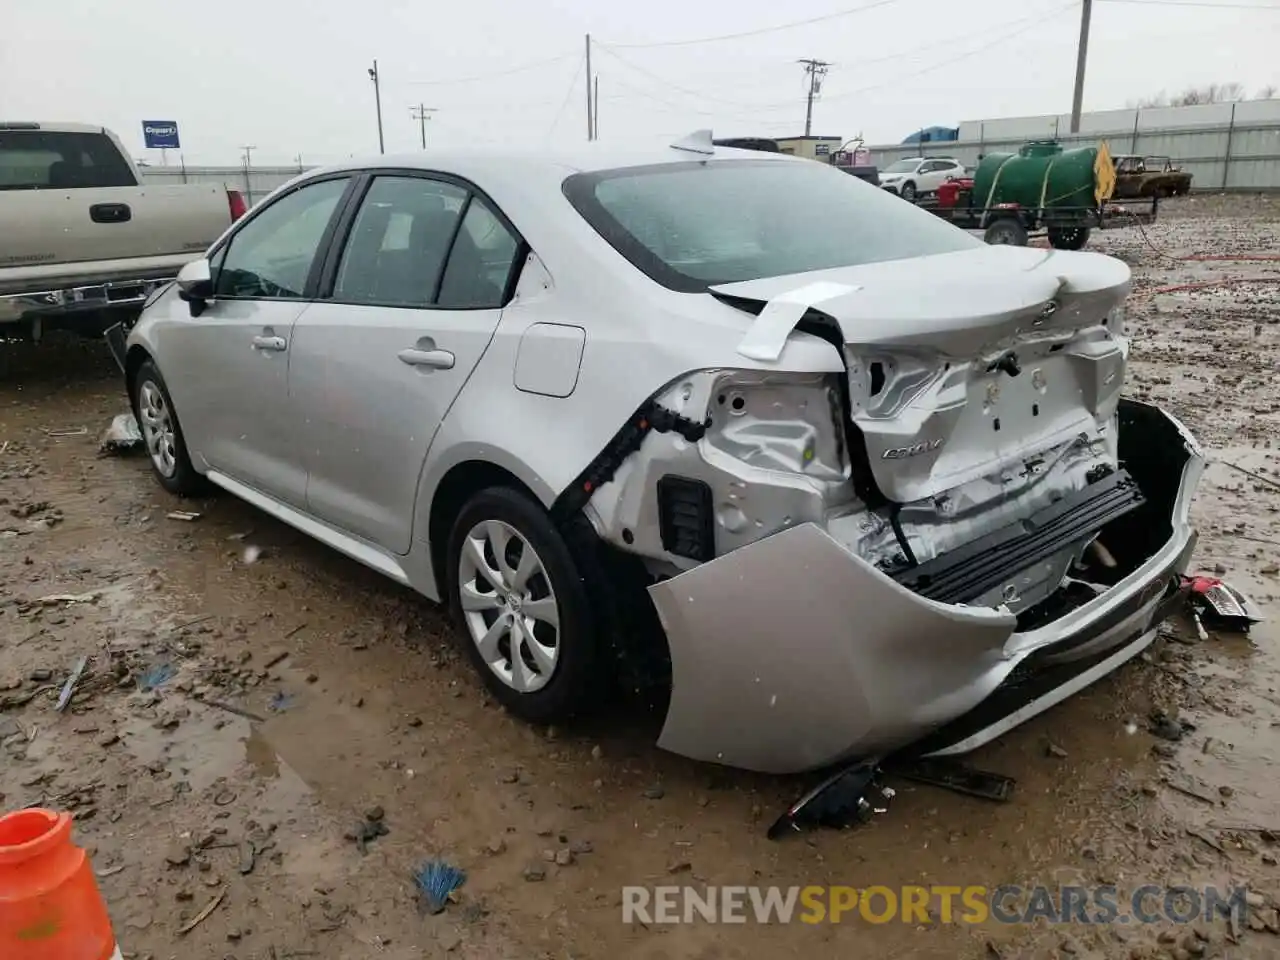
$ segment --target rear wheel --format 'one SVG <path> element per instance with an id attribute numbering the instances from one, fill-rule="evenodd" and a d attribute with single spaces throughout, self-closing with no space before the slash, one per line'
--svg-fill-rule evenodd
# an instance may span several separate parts
<path id="1" fill-rule="evenodd" d="M 1086 227 L 1074 227 L 1072 228 L 1049 228 L 1048 233 L 1048 238 L 1052 247 L 1063 250 L 1082 250 L 1087 243 L 1090 235 L 1090 229 Z"/>
<path id="2" fill-rule="evenodd" d="M 916 185 L 912 182 L 906 182 L 901 189 L 901 197 L 909 202 L 915 202 L 917 191 Z"/>
<path id="3" fill-rule="evenodd" d="M 205 480 L 194 468 L 190 460 L 180 424 L 166 385 L 153 361 L 147 360 L 140 366 L 133 380 L 133 401 L 135 413 L 156 478 L 162 487 L 171 493 L 182 496 L 191 496 L 201 493 L 205 488 Z"/>
<path id="4" fill-rule="evenodd" d="M 1011 217 L 1005 217 L 992 222 L 986 229 L 984 235 L 985 242 L 994 245 L 1013 245 L 1026 246 L 1028 242 L 1028 232 L 1021 222 Z"/>
<path id="5" fill-rule="evenodd" d="M 461 509 L 453 528 L 448 550 L 449 600 L 468 655 L 490 691 L 511 712 L 527 721 L 545 723 L 566 720 L 594 705 L 603 685 L 594 616 L 579 572 L 567 544 L 542 507 L 525 494 L 506 487 L 492 487 L 477 494 Z"/>

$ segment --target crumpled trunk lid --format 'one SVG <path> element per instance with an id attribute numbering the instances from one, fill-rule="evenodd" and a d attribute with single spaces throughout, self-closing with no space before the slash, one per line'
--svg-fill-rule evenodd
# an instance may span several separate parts
<path id="1" fill-rule="evenodd" d="M 1108 316 L 1129 293 L 1130 271 L 1124 262 L 1098 254 L 986 245 L 968 251 L 715 286 L 711 292 L 723 300 L 759 312 L 740 345 L 740 353 L 757 360 L 777 359 L 791 331 L 804 319 L 836 324 L 844 344 L 852 419 L 865 444 L 870 468 L 880 492 L 890 501 L 907 503 L 934 496 L 967 482 L 1025 466 L 1035 455 L 1082 435 L 1100 442 L 1108 432 L 1123 382 L 1128 343 L 1108 326 Z"/>

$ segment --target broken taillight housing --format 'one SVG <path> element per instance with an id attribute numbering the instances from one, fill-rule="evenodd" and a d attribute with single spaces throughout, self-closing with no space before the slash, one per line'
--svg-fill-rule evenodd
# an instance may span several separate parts
<path id="1" fill-rule="evenodd" d="M 846 475 L 848 467 L 844 443 L 843 404 L 837 375 L 825 373 L 774 373 L 746 370 L 719 373 L 710 394 L 706 442 L 712 447 L 754 467 L 807 475 L 820 479 L 838 479 Z"/>

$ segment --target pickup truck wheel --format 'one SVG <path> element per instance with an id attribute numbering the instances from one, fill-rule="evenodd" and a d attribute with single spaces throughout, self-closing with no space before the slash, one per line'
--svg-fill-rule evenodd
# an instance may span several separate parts
<path id="1" fill-rule="evenodd" d="M 524 493 L 505 487 L 493 487 L 477 493 L 461 510 L 453 526 L 448 552 L 449 602 L 464 639 L 465 651 L 493 695 L 513 714 L 533 723 L 562 722 L 594 705 L 603 688 L 594 617 L 580 573 L 566 542 L 541 506 Z"/>
<path id="2" fill-rule="evenodd" d="M 915 202 L 917 191 L 916 185 L 912 182 L 907 182 L 902 186 L 900 196 L 909 202 Z"/>
<path id="3" fill-rule="evenodd" d="M 180 424 L 166 385 L 154 363 L 148 359 L 139 368 L 134 378 L 133 402 L 135 414 L 157 479 L 161 486 L 169 492 L 181 496 L 190 496 L 203 492 L 205 480 L 192 466 L 184 441 Z"/>

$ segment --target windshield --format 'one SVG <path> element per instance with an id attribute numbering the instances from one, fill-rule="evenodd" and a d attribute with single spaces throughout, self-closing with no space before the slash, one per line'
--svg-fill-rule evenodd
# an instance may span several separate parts
<path id="1" fill-rule="evenodd" d="M 898 160 L 883 169 L 882 173 L 909 173 L 914 172 L 920 161 L 912 159 L 907 160 Z"/>
<path id="2" fill-rule="evenodd" d="M 0 190 L 55 188 L 131 187 L 137 185 L 132 171 L 109 137 L 100 133 L 64 132 L 36 130 L 0 130 Z"/>
<path id="3" fill-rule="evenodd" d="M 983 243 L 938 217 L 843 172 L 813 161 L 734 160 L 654 165 L 572 175 L 563 184 L 564 193 L 581 215 L 623 256 L 658 283 L 682 292 L 701 292 L 714 285 L 875 262 L 910 258 L 980 247 Z"/>

